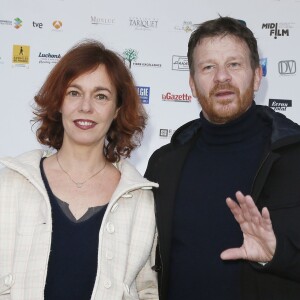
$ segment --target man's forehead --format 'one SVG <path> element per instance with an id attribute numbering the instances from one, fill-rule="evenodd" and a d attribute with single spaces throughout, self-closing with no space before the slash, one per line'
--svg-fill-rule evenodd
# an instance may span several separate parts
<path id="1" fill-rule="evenodd" d="M 203 39 L 199 40 L 197 46 L 201 46 L 207 44 L 213 44 L 217 42 L 220 42 L 225 41 L 230 43 L 231 42 L 235 44 L 239 44 L 243 47 L 246 47 L 248 50 L 248 47 L 245 41 L 239 37 L 231 34 L 224 34 L 222 35 L 212 36 L 204 37 Z"/>

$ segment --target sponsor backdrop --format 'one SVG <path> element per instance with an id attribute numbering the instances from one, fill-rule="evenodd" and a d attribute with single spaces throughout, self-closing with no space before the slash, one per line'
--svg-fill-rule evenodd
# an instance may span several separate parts
<path id="1" fill-rule="evenodd" d="M 220 15 L 233 17 L 244 21 L 255 34 L 258 41 L 261 61 L 264 73 L 261 89 L 256 95 L 256 103 L 268 105 L 300 124 L 300 81 L 297 65 L 300 61 L 300 0 L 226 0 L 188 0 L 184 1 L 172 0 L 129 0 L 125 1 L 117 0 L 108 1 L 96 0 L 77 1 L 71 0 L 2 0 L 0 14 L 0 60 L 1 110 L 0 126 L 1 130 L 0 156 L 16 155 L 34 148 L 41 147 L 35 140 L 35 134 L 31 124 L 33 97 L 56 62 L 75 43 L 85 38 L 99 39 L 108 47 L 122 55 L 126 64 L 132 71 L 141 100 L 149 115 L 149 120 L 141 147 L 134 152 L 131 159 L 142 174 L 146 167 L 148 158 L 155 149 L 169 142 L 174 130 L 187 121 L 198 117 L 200 109 L 197 100 L 193 98 L 188 83 L 189 72 L 186 55 L 188 39 L 196 24 Z"/>

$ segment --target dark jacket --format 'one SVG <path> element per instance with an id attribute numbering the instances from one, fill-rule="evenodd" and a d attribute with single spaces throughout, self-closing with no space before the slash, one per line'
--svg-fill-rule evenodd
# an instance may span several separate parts
<path id="1" fill-rule="evenodd" d="M 265 206 L 269 209 L 277 241 L 276 251 L 272 261 L 264 266 L 244 260 L 241 273 L 242 295 L 242 300 L 269 300 L 274 299 L 283 300 L 300 300 L 300 126 L 290 120 L 283 115 L 265 106 L 257 106 L 257 114 L 272 127 L 272 132 L 267 150 L 253 182 L 251 194 L 260 210 Z M 174 202 L 181 173 L 188 152 L 201 133 L 201 120 L 197 119 L 182 126 L 175 132 L 170 143 L 155 151 L 149 161 L 145 176 L 149 180 L 159 183 L 159 188 L 154 190 L 156 210 L 156 217 L 158 232 L 158 244 L 155 268 L 158 273 L 160 294 L 160 300 L 167 299 L 169 275 L 169 263 L 172 228 L 172 218 Z"/>

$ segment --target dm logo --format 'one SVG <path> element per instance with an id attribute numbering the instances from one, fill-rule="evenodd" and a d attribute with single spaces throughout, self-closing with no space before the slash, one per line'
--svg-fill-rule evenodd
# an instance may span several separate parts
<path id="1" fill-rule="evenodd" d="M 129 48 L 131 49 L 125 49 L 124 53 L 123 51 L 123 56 L 124 60 L 128 62 L 129 66 L 130 69 L 132 65 L 132 62 L 137 60 L 138 56 L 138 52 L 136 50 Z"/>
<path id="2" fill-rule="evenodd" d="M 279 61 L 278 66 L 278 70 L 279 74 L 284 75 L 292 75 L 296 73 L 296 61 L 292 60 L 287 60 L 283 61 Z"/>

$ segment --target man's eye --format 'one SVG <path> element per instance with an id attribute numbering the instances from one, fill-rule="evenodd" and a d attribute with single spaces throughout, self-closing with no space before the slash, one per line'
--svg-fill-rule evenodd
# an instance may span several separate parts
<path id="1" fill-rule="evenodd" d="M 213 65 L 207 65 L 203 67 L 202 71 L 205 72 L 209 72 L 213 71 L 215 66 Z"/>
<path id="2" fill-rule="evenodd" d="M 240 64 L 236 62 L 232 62 L 231 64 L 230 62 L 230 67 L 231 67 L 235 68 L 240 66 Z"/>

